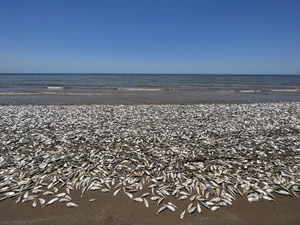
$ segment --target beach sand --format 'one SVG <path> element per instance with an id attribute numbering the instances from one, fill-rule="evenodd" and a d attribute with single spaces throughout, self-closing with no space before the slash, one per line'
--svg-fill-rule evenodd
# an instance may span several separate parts
<path id="1" fill-rule="evenodd" d="M 0 204 L 0 224 L 6 225 L 10 224 L 31 225 L 35 224 L 44 225 L 119 225 L 176 225 L 185 224 L 194 225 L 198 224 L 213 225 L 227 224 L 236 225 L 299 225 L 300 219 L 300 199 L 295 199 L 276 195 L 276 201 L 272 202 L 264 200 L 254 203 L 250 203 L 244 198 L 239 197 L 236 201 L 234 201 L 232 206 L 221 208 L 219 211 L 213 212 L 204 208 L 202 213 L 195 212 L 191 215 L 187 215 L 182 221 L 178 218 L 187 203 L 177 204 L 178 210 L 175 212 L 167 211 L 156 215 L 157 208 L 154 202 L 150 202 L 150 207 L 146 208 L 142 203 L 137 203 L 123 195 L 112 197 L 112 194 L 103 193 L 94 191 L 86 193 L 81 199 L 79 193 L 71 195 L 81 205 L 77 208 L 68 208 L 62 203 L 56 203 L 44 208 L 38 207 L 33 209 L 31 203 L 15 204 L 15 202 L 10 200 L 6 200 Z M 92 198 L 98 199 L 93 202 L 87 201 Z"/>

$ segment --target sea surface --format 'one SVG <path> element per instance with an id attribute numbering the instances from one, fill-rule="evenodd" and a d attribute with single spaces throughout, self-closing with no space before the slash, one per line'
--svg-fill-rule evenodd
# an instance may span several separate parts
<path id="1" fill-rule="evenodd" d="M 231 75 L 197 74 L 0 74 L 0 99 L 0 104 L 4 102 L 9 105 L 9 96 L 116 96 L 122 97 L 127 96 L 170 96 L 177 98 L 182 97 L 186 99 L 186 103 L 197 101 L 197 95 L 201 100 L 205 95 L 211 97 L 232 93 L 228 97 L 233 96 L 237 97 L 237 94 L 243 94 L 243 99 L 254 94 L 258 96 L 271 96 L 276 99 L 282 100 L 279 96 L 285 96 L 282 101 L 298 101 L 300 98 L 300 75 Z M 188 96 L 193 97 L 192 101 Z M 4 96 L 8 99 L 5 102 Z"/>

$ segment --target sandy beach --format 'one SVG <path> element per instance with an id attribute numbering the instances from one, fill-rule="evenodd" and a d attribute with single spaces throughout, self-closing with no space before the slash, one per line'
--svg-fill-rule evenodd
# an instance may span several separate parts
<path id="1" fill-rule="evenodd" d="M 32 105 L 10 106 L 0 106 L 1 119 L 0 123 L 0 224 L 153 224 L 294 224 L 300 224 L 300 203 L 298 196 L 300 189 L 300 144 L 299 139 L 300 103 L 261 103 L 256 104 L 159 105 L 80 105 L 74 106 L 58 105 L 36 106 Z M 184 211 L 184 217 L 179 219 Z M 161 207 L 165 208 L 159 213 Z"/>
<path id="2" fill-rule="evenodd" d="M 284 224 L 298 225 L 300 220 L 300 200 L 284 197 L 278 195 L 275 202 L 270 202 L 266 200 L 254 203 L 250 203 L 243 198 L 239 198 L 234 202 L 232 206 L 224 208 L 216 212 L 205 210 L 201 214 L 195 213 L 191 215 L 187 215 L 183 221 L 179 219 L 179 212 L 165 212 L 156 216 L 156 205 L 152 202 L 149 209 L 138 203 L 134 202 L 123 195 L 113 197 L 110 195 L 97 192 L 89 192 L 82 198 L 75 194 L 73 198 L 77 200 L 81 207 L 75 208 L 67 208 L 64 204 L 60 203 L 44 208 L 37 208 L 33 209 L 30 203 L 17 204 L 13 201 L 5 201 L 0 204 L 1 216 L 1 225 L 14 224 L 27 224 L 56 225 L 60 224 L 85 225 L 136 225 L 143 224 L 148 225 L 195 224 L 216 225 L 221 224 L 244 225 L 250 225 L 254 224 L 263 225 L 286 225 Z M 96 202 L 87 202 L 91 198 L 97 198 Z M 185 209 L 183 202 L 178 208 Z"/>

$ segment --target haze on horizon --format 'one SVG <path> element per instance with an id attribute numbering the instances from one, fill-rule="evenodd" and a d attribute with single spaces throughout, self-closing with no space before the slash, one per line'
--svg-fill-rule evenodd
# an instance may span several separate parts
<path id="1" fill-rule="evenodd" d="M 217 73 L 234 74 L 238 73 L 247 74 L 300 74 L 300 1 L 294 0 L 275 0 L 269 1 L 247 0 L 243 1 L 233 0 L 192 1 L 140 0 L 131 1 L 59 0 L 44 1 L 34 0 L 2 0 L 0 10 L 0 73 L 114 73 Z"/>

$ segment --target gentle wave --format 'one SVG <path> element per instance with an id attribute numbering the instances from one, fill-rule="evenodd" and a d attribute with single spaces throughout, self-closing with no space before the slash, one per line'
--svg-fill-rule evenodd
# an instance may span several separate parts
<path id="1" fill-rule="evenodd" d="M 217 93 L 258 93 L 264 91 L 262 90 L 258 90 L 256 89 L 250 90 L 251 89 L 247 90 L 238 90 L 234 89 L 236 90 L 229 90 L 215 91 Z"/>
<path id="2" fill-rule="evenodd" d="M 237 92 L 246 93 L 251 93 L 262 92 L 262 90 L 240 90 Z"/>
<path id="3" fill-rule="evenodd" d="M 118 90 L 133 91 L 160 91 L 164 89 L 159 88 L 117 88 Z"/>
<path id="4" fill-rule="evenodd" d="M 0 96 L 32 96 L 43 95 L 62 96 L 121 96 L 132 95 L 135 93 L 100 93 L 82 92 L 43 92 L 0 92 Z"/>
<path id="5" fill-rule="evenodd" d="M 55 89 L 53 90 L 62 89 L 67 89 L 68 87 L 67 86 L 59 85 L 48 85 L 47 88 L 50 89 Z"/>
<path id="6" fill-rule="evenodd" d="M 64 87 L 52 86 L 47 86 L 48 89 L 64 89 Z"/>
<path id="7" fill-rule="evenodd" d="M 300 89 L 247 89 L 239 90 L 241 89 L 237 89 L 233 90 L 226 90 L 216 91 L 216 93 L 253 93 L 270 92 L 296 92 L 300 91 Z"/>
<path id="8" fill-rule="evenodd" d="M 278 92 L 295 92 L 300 91 L 300 89 L 272 89 L 269 91 Z"/>

